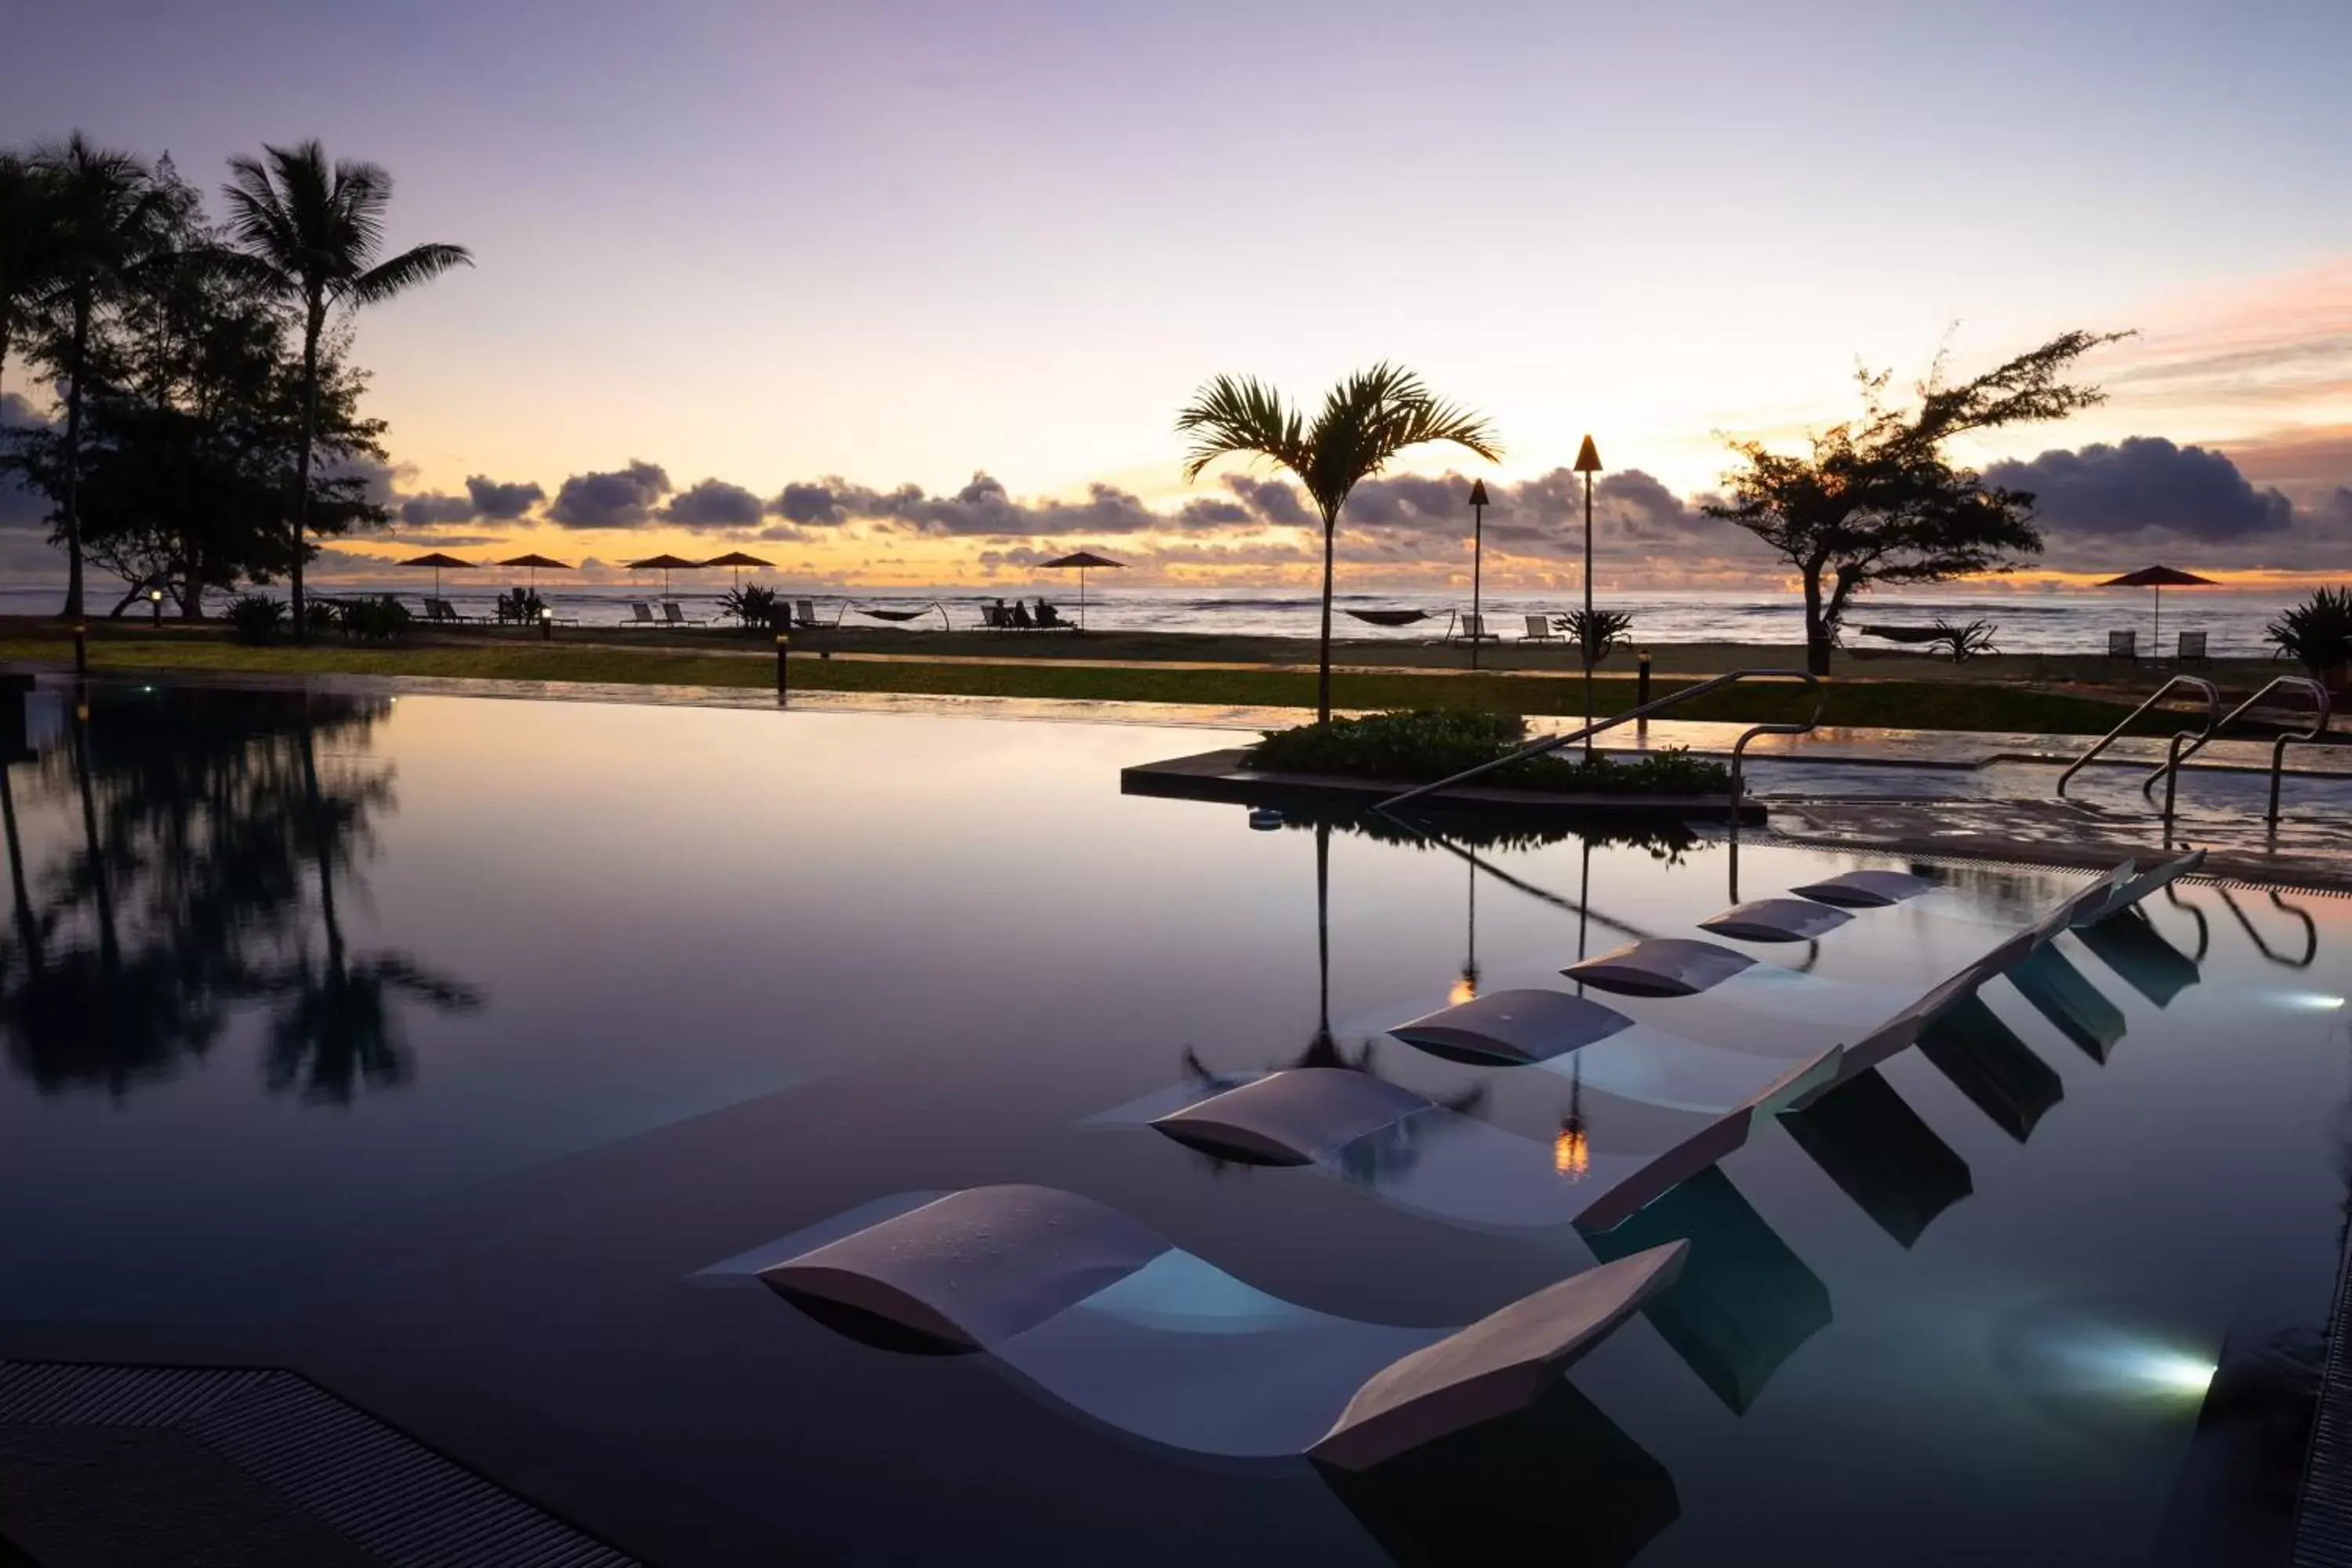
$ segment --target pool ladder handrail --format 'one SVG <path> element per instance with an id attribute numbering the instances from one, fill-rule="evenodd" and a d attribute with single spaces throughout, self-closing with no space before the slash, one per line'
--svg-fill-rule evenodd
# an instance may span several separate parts
<path id="1" fill-rule="evenodd" d="M 1509 753 L 1438 781 L 1417 786 L 1380 802 L 1377 808 L 1384 811 L 1460 784 L 1520 761 L 1549 752 L 1631 721 L 1642 721 L 1683 702 L 1748 679 L 1801 681 L 1817 693 L 1814 710 L 1800 723 L 1759 723 L 1744 731 L 1732 747 L 1732 781 L 1729 800 L 1735 815 L 1743 795 L 1743 759 L 1746 747 L 1755 739 L 1765 734 L 1793 735 L 1811 732 L 1818 725 L 1826 699 L 1820 678 L 1806 670 L 1764 668 L 1734 670 L 1679 689 L 1620 714 L 1596 721 L 1570 732 L 1538 740 Z"/>
<path id="2" fill-rule="evenodd" d="M 2100 755 L 2137 721 L 2177 689 L 2184 686 L 2200 692 L 2207 702 L 2207 722 L 2201 731 L 2182 731 L 2170 738 L 2166 763 L 2158 771 L 2168 779 L 2163 817 L 2168 823 L 2173 816 L 2175 784 L 2183 744 L 2191 740 L 2202 741 L 2210 737 L 2218 723 L 2221 711 L 2221 697 L 2217 687 L 2209 679 L 2178 673 L 2061 773 L 2055 793 L 2063 799 L 2073 777 Z"/>
<path id="3" fill-rule="evenodd" d="M 2218 738 L 2229 726 L 2258 706 L 2270 693 L 2282 688 L 2303 691 L 2309 699 L 2316 718 L 2309 731 L 2282 732 L 2273 741 L 2266 822 L 2274 827 L 2279 820 L 2279 805 L 2284 751 L 2291 742 L 2314 742 L 2324 737 L 2331 714 L 2331 699 L 2324 683 L 2307 677 L 2288 675 L 2275 678 L 2216 721 L 2210 731 L 2181 752 L 2178 762 L 2183 765 L 2212 738 Z M 2141 784 L 2144 796 L 2149 796 L 2163 767 L 2151 770 Z"/>

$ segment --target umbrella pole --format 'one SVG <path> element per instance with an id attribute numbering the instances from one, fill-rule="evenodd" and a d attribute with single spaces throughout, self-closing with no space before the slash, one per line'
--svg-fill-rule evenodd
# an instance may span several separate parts
<path id="1" fill-rule="evenodd" d="M 2154 615 L 2150 658 L 2160 658 L 2161 596 L 2161 584 L 2153 585 Z"/>

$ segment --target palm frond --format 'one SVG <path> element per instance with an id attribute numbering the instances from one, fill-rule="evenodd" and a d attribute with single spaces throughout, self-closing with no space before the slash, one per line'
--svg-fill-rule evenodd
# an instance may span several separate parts
<path id="1" fill-rule="evenodd" d="M 373 268 L 352 279 L 342 292 L 356 304 L 374 303 L 460 267 L 471 267 L 472 256 L 464 247 L 441 242 L 417 246 Z"/>
<path id="2" fill-rule="evenodd" d="M 1192 437 L 1182 469 L 1188 481 L 1195 479 L 1216 460 L 1230 454 L 1264 457 L 1304 477 L 1308 452 L 1300 412 L 1287 405 L 1277 391 L 1255 378 L 1219 375 L 1204 385 L 1178 415 L 1175 429 Z"/>

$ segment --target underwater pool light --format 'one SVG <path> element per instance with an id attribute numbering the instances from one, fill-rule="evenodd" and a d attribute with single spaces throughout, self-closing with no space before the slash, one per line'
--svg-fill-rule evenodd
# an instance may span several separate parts
<path id="1" fill-rule="evenodd" d="M 2135 1371 L 2151 1386 L 2164 1391 L 2203 1397 L 2218 1370 L 2217 1364 L 2196 1357 L 2169 1352 L 2151 1352 L 2141 1359 Z"/>

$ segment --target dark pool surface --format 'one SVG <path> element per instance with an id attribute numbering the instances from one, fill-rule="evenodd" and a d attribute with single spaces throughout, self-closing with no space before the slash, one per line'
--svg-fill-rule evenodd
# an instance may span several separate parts
<path id="1" fill-rule="evenodd" d="M 2195 1562 L 2223 1540 L 2273 1544 L 2295 1454 L 2263 1447 L 2261 1413 L 2311 1364 L 2336 1262 L 2347 1168 L 2347 903 L 2199 885 L 2148 901 L 2145 927 L 2060 938 L 2040 1004 L 2004 979 L 1947 1036 L 1788 1119 L 1603 1237 L 1450 1212 L 1525 1194 L 1526 1160 L 1465 1196 L 1396 1163 L 1347 1173 L 1220 1165 L 1119 1113 L 1205 1079 L 1306 1062 L 1361 1067 L 1438 1100 L 1565 1185 L 1645 1112 L 1563 1068 L 1465 1067 L 1381 1037 L 1463 986 L 1566 985 L 1559 968 L 1640 934 L 1679 935 L 1733 900 L 1734 853 L 1721 841 L 1464 843 L 1302 825 L 1253 833 L 1240 807 L 1121 796 L 1119 766 L 1205 749 L 1200 731 L 977 720 L 98 688 L 85 729 L 47 687 L 5 747 L 11 916 L 0 931 L 0 1355 L 285 1363 L 653 1561 L 1480 1561 L 1518 1552 L 1568 1563 Z M 1123 1430 L 1117 1361 L 1088 1368 L 1089 1398 L 1060 1404 L 994 1358 L 912 1355 L 845 1336 L 726 1267 L 877 1199 L 1012 1181 L 1062 1187 L 1115 1205 L 1201 1263 L 1171 1288 L 1250 1332 L 1297 1313 L 1372 1344 L 1421 1342 L 1607 1257 L 1686 1237 L 1686 1277 L 1528 1412 L 1367 1479 L 1327 1479 L 1301 1460 L 1189 1452 Z M 2082 884 L 2074 874 L 1916 865 L 1944 885 L 1802 946 L 1744 951 L 1805 973 L 1624 1010 L 1736 1054 L 1870 1022 Z M 1756 899 L 1871 860 L 1749 842 L 1736 852 L 1738 895 Z M 1255 1430 L 1223 1407 L 1198 1429 Z"/>

